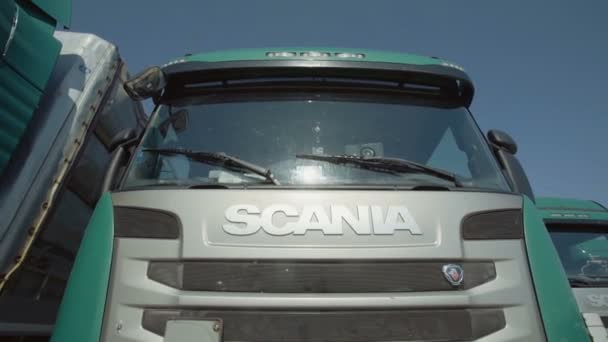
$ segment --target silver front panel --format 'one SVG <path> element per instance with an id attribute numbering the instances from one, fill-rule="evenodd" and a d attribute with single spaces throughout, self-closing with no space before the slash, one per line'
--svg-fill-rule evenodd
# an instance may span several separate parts
<path id="1" fill-rule="evenodd" d="M 584 314 L 597 314 L 601 319 L 603 325 L 608 331 L 608 288 L 573 288 L 573 292 L 580 310 Z"/>
<path id="2" fill-rule="evenodd" d="M 159 209 L 175 213 L 181 221 L 182 230 L 180 239 L 148 239 L 116 238 L 113 263 L 103 330 L 103 341 L 163 341 L 163 337 L 142 328 L 143 311 L 151 308 L 193 310 L 204 308 L 245 310 L 250 309 L 285 310 L 362 310 L 467 309 L 498 308 L 504 312 L 506 327 L 478 341 L 539 341 L 543 339 L 542 327 L 537 308 L 522 240 L 462 241 L 460 225 L 463 217 L 472 212 L 502 209 L 519 209 L 522 205 L 521 197 L 504 194 L 459 192 L 370 191 L 234 190 L 149 190 L 145 191 L 114 193 L 113 204 L 119 206 Z M 489 261 L 494 263 L 496 276 L 493 280 L 472 288 L 453 291 L 378 293 L 268 293 L 183 291 L 151 280 L 147 274 L 149 263 L 154 260 L 174 261 L 183 260 L 348 260 L 453 261 Z M 225 224 L 235 224 L 227 218 L 227 209 L 237 205 L 248 205 L 256 207 L 249 216 L 254 224 L 264 225 L 264 210 L 280 204 L 289 213 L 277 212 L 272 215 L 270 233 L 264 227 L 246 235 L 232 234 L 226 231 Z M 338 224 L 333 216 L 332 205 L 351 212 L 359 222 L 350 217 Z M 320 222 L 332 226 L 331 234 L 321 229 L 312 229 Z M 369 208 L 367 223 L 363 222 L 359 207 Z M 316 212 L 314 219 L 302 218 L 304 212 L 311 209 Z M 371 207 L 381 208 L 374 219 Z M 401 213 L 389 219 L 389 210 Z M 288 232 L 272 230 L 288 226 Z M 298 235 L 293 231 L 300 224 Z M 380 226 L 380 235 L 374 232 Z M 236 223 L 243 229 L 246 224 Z"/>

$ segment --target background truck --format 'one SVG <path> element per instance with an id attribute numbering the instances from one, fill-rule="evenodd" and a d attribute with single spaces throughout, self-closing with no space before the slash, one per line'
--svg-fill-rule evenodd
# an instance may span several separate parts
<path id="1" fill-rule="evenodd" d="M 491 130 L 485 139 L 469 111 L 474 92 L 471 80 L 460 67 L 437 58 L 386 52 L 339 49 L 288 48 L 223 51 L 188 56 L 159 67 L 149 68 L 124 85 L 133 99 L 153 98 L 157 105 L 142 135 L 127 134 L 116 150 L 104 181 L 104 193 L 91 217 L 66 289 L 52 341 L 484 341 L 588 341 L 588 335 L 554 248 L 533 201 L 532 191 L 515 154 L 517 146 L 507 134 Z"/>
<path id="2" fill-rule="evenodd" d="M 58 23 L 69 24 L 69 1 L 20 1 L 4 0 L 0 4 L 0 43 L 4 50 L 0 60 L 0 304 L 0 341 L 27 341 L 36 336 L 41 340 L 51 335 L 60 302 L 84 231 L 103 187 L 103 178 L 110 163 L 117 139 L 124 139 L 123 133 L 142 131 L 146 118 L 140 103 L 132 101 L 121 87 L 128 77 L 127 69 L 114 45 L 93 35 L 53 31 Z"/>
<path id="3" fill-rule="evenodd" d="M 580 309 L 591 332 L 595 341 L 608 341 L 606 329 L 608 325 L 608 209 L 596 202 L 587 200 L 556 198 L 538 198 L 536 203 L 539 209 L 559 255 Z"/>

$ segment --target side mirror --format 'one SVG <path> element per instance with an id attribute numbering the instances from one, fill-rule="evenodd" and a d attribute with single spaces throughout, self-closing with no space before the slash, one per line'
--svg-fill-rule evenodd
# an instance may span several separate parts
<path id="1" fill-rule="evenodd" d="M 514 156 L 517 152 L 517 144 L 510 135 L 505 132 L 498 130 L 490 130 L 487 134 L 488 139 L 492 145 L 496 148 L 505 150 Z"/>
<path id="2" fill-rule="evenodd" d="M 515 192 L 525 195 L 535 203 L 535 197 L 533 191 L 526 174 L 521 164 L 515 155 L 517 151 L 517 145 L 510 135 L 500 130 L 490 130 L 487 135 L 489 141 L 492 146 L 495 155 L 507 179 Z"/>
<path id="3" fill-rule="evenodd" d="M 129 80 L 124 84 L 124 88 L 127 94 L 134 100 L 144 100 L 153 97 L 159 96 L 162 92 L 166 85 L 166 80 L 165 75 L 160 67 L 151 67 L 146 69 Z"/>

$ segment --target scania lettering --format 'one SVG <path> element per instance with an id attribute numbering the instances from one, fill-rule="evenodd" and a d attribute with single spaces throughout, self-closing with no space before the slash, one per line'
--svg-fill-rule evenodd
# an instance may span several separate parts
<path id="1" fill-rule="evenodd" d="M 237 205 L 229 207 L 226 211 L 225 217 L 228 222 L 245 224 L 242 226 L 231 224 L 223 224 L 223 230 L 232 235 L 246 235 L 255 234 L 261 229 L 266 233 L 272 235 L 303 235 L 310 231 L 319 231 L 326 235 L 343 235 L 343 230 L 345 225 L 349 227 L 358 235 L 392 235 L 398 230 L 405 230 L 414 235 L 421 235 L 422 232 L 405 206 L 389 206 L 385 216 L 383 207 L 379 206 L 358 205 L 356 216 L 346 206 L 334 205 L 330 206 L 330 215 L 322 206 L 305 206 L 300 215 L 294 206 L 277 204 L 269 206 L 262 211 L 253 205 Z M 284 223 L 279 227 L 272 222 L 276 215 L 296 220 Z"/>
<path id="2" fill-rule="evenodd" d="M 135 138 L 121 140 L 105 178 L 105 191 L 87 228 L 62 302 L 52 341 L 173 342 L 216 341 L 232 342 L 277 341 L 307 342 L 386 341 L 589 341 L 588 333 L 564 272 L 544 267 L 560 261 L 534 204 L 534 196 L 522 166 L 515 156 L 517 145 L 506 133 L 494 129 L 483 135 L 469 110 L 473 99 L 474 85 L 462 68 L 441 59 L 397 53 L 335 48 L 275 48 L 212 52 L 186 56 L 157 67 L 148 68 L 124 84 L 132 99 L 151 99 L 156 104 L 145 130 Z"/>

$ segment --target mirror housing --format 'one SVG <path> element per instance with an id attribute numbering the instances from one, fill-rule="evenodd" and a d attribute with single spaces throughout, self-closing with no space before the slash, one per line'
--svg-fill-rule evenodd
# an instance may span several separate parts
<path id="1" fill-rule="evenodd" d="M 166 85 L 166 78 L 164 73 L 160 67 L 154 66 L 156 67 L 149 67 L 124 83 L 124 89 L 131 99 L 139 101 L 159 96 L 162 92 Z"/>
<path id="2" fill-rule="evenodd" d="M 516 143 L 512 137 L 504 131 L 496 130 L 490 130 L 487 134 L 488 139 L 495 149 L 499 148 L 504 150 L 513 155 L 517 153 L 518 148 Z"/>
<path id="3" fill-rule="evenodd" d="M 528 178 L 523 167 L 515 155 L 517 151 L 517 145 L 510 135 L 500 130 L 489 130 L 487 136 L 493 152 L 502 169 L 505 176 L 510 184 L 513 191 L 527 196 L 531 201 L 535 202 L 535 197 Z"/>

